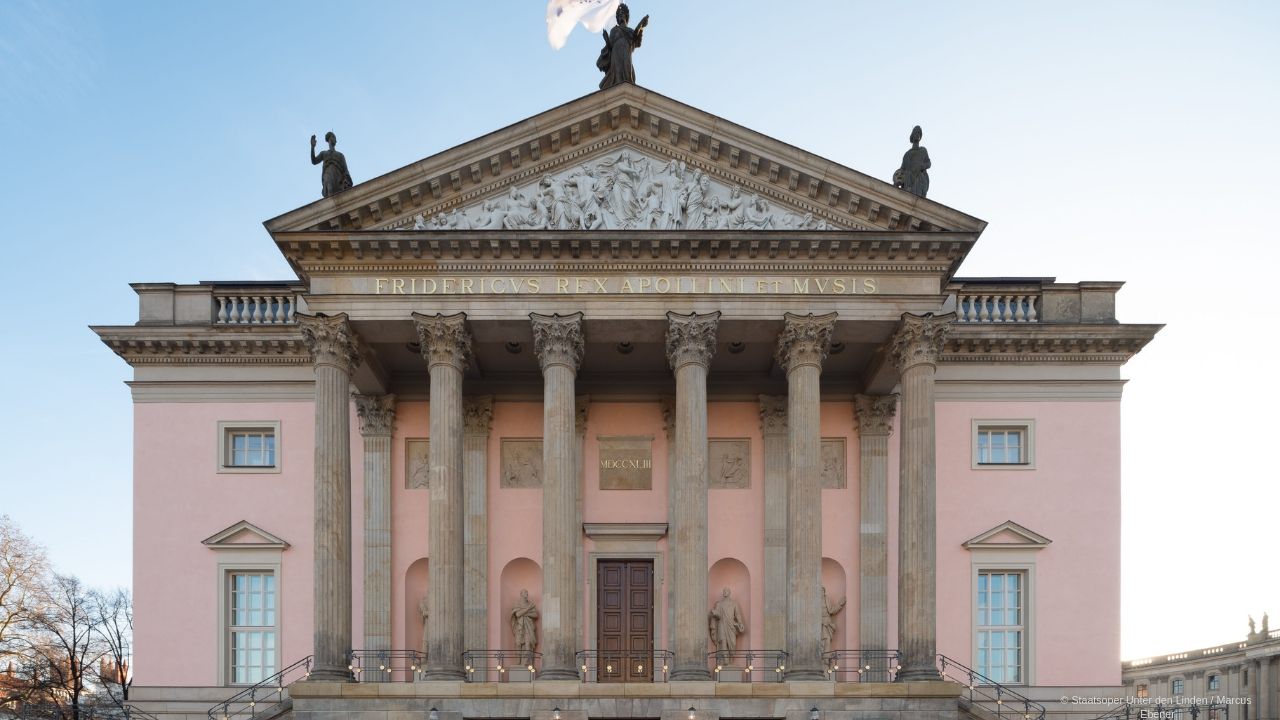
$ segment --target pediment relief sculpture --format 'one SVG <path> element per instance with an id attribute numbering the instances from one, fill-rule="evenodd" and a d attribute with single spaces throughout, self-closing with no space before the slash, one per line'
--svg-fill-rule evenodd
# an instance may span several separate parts
<path id="1" fill-rule="evenodd" d="M 778 207 L 760 195 L 714 179 L 703 171 L 678 160 L 663 161 L 625 149 L 555 173 L 548 173 L 522 185 L 510 185 L 506 194 L 429 217 L 419 214 L 406 229 L 423 230 L 708 230 L 831 230 L 842 229 L 819 217 Z"/>

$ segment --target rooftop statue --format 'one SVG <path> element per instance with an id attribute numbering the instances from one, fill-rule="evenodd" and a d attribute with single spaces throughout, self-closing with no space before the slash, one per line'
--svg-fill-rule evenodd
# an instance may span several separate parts
<path id="1" fill-rule="evenodd" d="M 353 182 L 348 170 L 344 155 L 336 149 L 336 135 L 331 131 L 326 133 L 325 139 L 329 147 L 317 154 L 315 150 L 317 143 L 316 135 L 312 135 L 310 140 L 311 146 L 311 161 L 313 165 L 322 164 L 322 196 L 326 198 L 352 187 Z"/>
<path id="2" fill-rule="evenodd" d="M 599 85 L 602 90 L 624 83 L 635 83 L 636 78 L 632 58 L 633 51 L 641 46 L 644 28 L 648 25 L 648 14 L 643 18 L 634 29 L 628 27 L 629 10 L 626 4 L 622 2 L 616 12 L 617 25 L 611 30 L 603 33 L 605 44 L 597 61 L 597 67 L 605 74 Z"/>
<path id="3" fill-rule="evenodd" d="M 894 174 L 893 179 L 894 185 L 920 197 L 926 197 L 929 187 L 929 179 L 927 171 L 931 165 L 927 150 L 919 145 L 922 135 L 922 128 L 917 125 L 913 129 L 909 138 L 913 146 L 904 154 L 901 166 Z"/>

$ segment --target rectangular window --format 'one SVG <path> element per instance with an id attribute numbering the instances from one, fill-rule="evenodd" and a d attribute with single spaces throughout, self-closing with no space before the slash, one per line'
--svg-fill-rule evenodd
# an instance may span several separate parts
<path id="1" fill-rule="evenodd" d="M 1149 698 L 1149 692 L 1148 685 L 1144 684 L 1138 684 L 1136 690 L 1136 698 Z"/>
<path id="2" fill-rule="evenodd" d="M 1025 682 L 1025 610 L 1025 573 L 1020 571 L 980 571 L 977 580 L 977 672 L 995 682 L 1017 684 Z"/>
<path id="3" fill-rule="evenodd" d="M 1173 695 L 1182 695 L 1184 692 L 1184 679 L 1179 678 L 1172 680 L 1171 691 Z"/>
<path id="4" fill-rule="evenodd" d="M 1013 469 L 1029 469 L 1034 467 L 1034 420 L 972 420 L 972 469 L 1008 468 Z"/>
<path id="5" fill-rule="evenodd" d="M 1208 690 L 1219 690 L 1221 684 L 1219 675 L 1214 674 L 1208 676 Z"/>
<path id="6" fill-rule="evenodd" d="M 276 581 L 274 573 L 269 572 L 233 572 L 228 575 L 227 589 L 229 593 L 227 608 L 229 676 L 231 684 L 244 685 L 257 683 L 275 673 L 277 625 L 276 600 Z"/>
<path id="7" fill-rule="evenodd" d="M 279 472 L 279 422 L 234 422 L 224 421 L 219 423 L 218 452 L 218 464 L 219 472 L 230 473 L 266 473 Z"/>

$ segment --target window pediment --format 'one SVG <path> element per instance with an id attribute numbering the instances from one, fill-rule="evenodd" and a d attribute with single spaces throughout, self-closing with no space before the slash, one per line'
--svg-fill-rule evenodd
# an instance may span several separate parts
<path id="1" fill-rule="evenodd" d="M 1008 520 L 968 540 L 962 544 L 967 549 L 1041 549 L 1051 543 L 1050 539 L 1013 521 Z"/>
<path id="2" fill-rule="evenodd" d="M 202 544 L 215 550 L 224 549 L 270 549 L 283 550 L 291 547 L 288 542 L 273 534 L 268 532 L 246 520 L 242 520 L 203 540 Z"/>

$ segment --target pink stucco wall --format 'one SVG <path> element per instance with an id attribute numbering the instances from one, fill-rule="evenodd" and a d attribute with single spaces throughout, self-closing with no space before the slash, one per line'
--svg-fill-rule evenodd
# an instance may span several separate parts
<path id="1" fill-rule="evenodd" d="M 972 665 L 973 621 L 972 555 L 961 543 L 1009 519 L 1051 538 L 1053 544 L 1035 553 L 1033 627 L 1034 683 L 1041 685 L 1114 685 L 1119 683 L 1119 402 L 938 403 L 938 523 L 939 651 Z M 217 554 L 199 541 L 244 519 L 291 543 L 281 556 L 280 597 L 282 665 L 311 653 L 312 579 L 312 405 L 308 402 L 142 404 L 135 405 L 135 576 L 137 679 L 138 685 L 213 685 L 217 677 Z M 667 443 L 657 402 L 592 404 L 584 444 L 583 522 L 667 523 Z M 497 402 L 487 449 L 489 648 L 512 646 L 506 615 L 517 592 L 527 586 L 536 602 L 541 596 L 541 491 L 501 488 L 501 438 L 536 438 L 541 436 L 542 408 L 538 402 Z M 710 436 L 751 440 L 751 481 L 748 489 L 709 492 L 708 607 L 724 582 L 733 585 L 749 618 L 740 647 L 763 647 L 763 445 L 756 402 L 711 403 L 707 423 Z M 422 630 L 416 604 L 426 585 L 428 491 L 404 488 L 405 439 L 428 436 L 428 402 L 404 400 L 398 405 L 392 456 L 392 638 L 396 647 L 418 647 Z M 821 518 L 825 584 L 832 602 L 848 599 L 838 621 L 839 645 L 858 645 L 858 442 L 850 402 L 826 402 L 821 409 L 822 436 L 846 438 L 847 488 L 823 490 Z M 218 420 L 280 421 L 280 473 L 218 474 L 216 461 Z M 970 470 L 971 420 L 1035 419 L 1036 470 Z M 601 491 L 598 484 L 599 436 L 653 436 L 652 490 Z M 353 568 L 353 637 L 361 643 L 363 595 L 362 440 L 352 413 Z M 896 611 L 898 433 L 889 440 L 889 637 L 895 645 Z M 666 586 L 659 585 L 654 614 L 660 648 L 667 644 Z M 589 639 L 592 580 L 587 577 L 582 594 L 582 634 Z M 584 579 L 595 544 L 587 541 L 583 557 Z M 665 538 L 656 549 L 666 555 Z"/>

